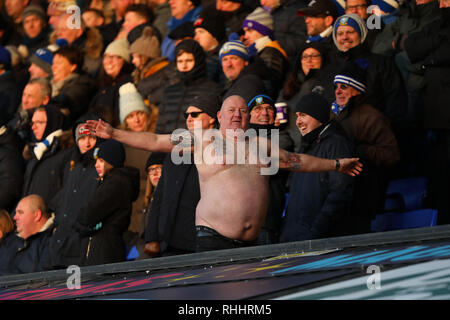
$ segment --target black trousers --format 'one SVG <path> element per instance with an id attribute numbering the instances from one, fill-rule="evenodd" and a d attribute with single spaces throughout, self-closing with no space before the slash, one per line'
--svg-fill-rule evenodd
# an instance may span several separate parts
<path id="1" fill-rule="evenodd" d="M 196 238 L 196 252 L 200 252 L 216 250 L 238 248 L 256 245 L 256 241 L 243 241 L 231 239 L 224 236 L 219 233 L 213 229 L 205 226 L 196 226 L 197 237 Z"/>

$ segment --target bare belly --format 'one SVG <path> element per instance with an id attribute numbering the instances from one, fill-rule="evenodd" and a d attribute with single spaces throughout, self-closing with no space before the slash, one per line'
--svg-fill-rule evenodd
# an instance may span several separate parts
<path id="1" fill-rule="evenodd" d="M 242 165 L 227 166 L 213 165 L 214 166 L 198 166 L 200 180 L 201 198 L 197 206 L 196 213 L 196 225 L 203 225 L 212 228 L 221 234 L 232 239 L 247 241 L 256 239 L 265 220 L 268 206 L 268 177 L 260 175 L 259 168 Z"/>

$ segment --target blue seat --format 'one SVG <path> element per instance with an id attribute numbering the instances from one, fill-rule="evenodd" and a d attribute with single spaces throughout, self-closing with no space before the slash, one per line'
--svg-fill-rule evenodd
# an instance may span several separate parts
<path id="1" fill-rule="evenodd" d="M 371 230 L 375 232 L 381 232 L 385 231 L 405 229 L 414 228 L 435 226 L 437 222 L 437 210 L 431 209 L 422 209 L 405 212 L 389 212 L 377 215 L 371 223 Z"/>
<path id="2" fill-rule="evenodd" d="M 134 246 L 128 251 L 127 252 L 127 256 L 126 260 L 129 261 L 134 260 L 139 256 L 139 252 L 137 250 L 136 246 Z"/>
<path id="3" fill-rule="evenodd" d="M 385 212 L 393 212 L 391 211 L 401 212 L 410 211 L 424 208 L 424 200 L 427 194 L 427 190 L 428 182 L 427 178 L 421 177 L 411 177 L 413 178 L 408 178 L 393 180 L 389 183 L 386 194 L 385 208 Z"/>

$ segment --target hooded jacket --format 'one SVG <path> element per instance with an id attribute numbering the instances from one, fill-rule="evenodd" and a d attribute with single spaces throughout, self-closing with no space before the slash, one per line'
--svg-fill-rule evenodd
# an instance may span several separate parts
<path id="1" fill-rule="evenodd" d="M 193 69 L 187 72 L 179 72 L 180 82 L 166 88 L 164 91 L 155 132 L 158 133 L 169 133 L 178 128 L 186 128 L 186 124 L 183 115 L 187 108 L 186 103 L 196 96 L 201 96 L 213 94 L 221 95 L 221 87 L 216 83 L 206 78 L 206 56 L 201 46 L 194 40 L 190 39 L 183 41 L 177 45 L 175 52 L 176 56 L 181 50 L 193 54 L 195 61 Z"/>
<path id="2" fill-rule="evenodd" d="M 32 142 L 25 146 L 23 154 L 27 161 L 26 168 L 24 175 L 24 183 L 22 193 L 22 197 L 32 194 L 39 194 L 47 204 L 55 194 L 59 191 L 62 186 L 63 172 L 66 153 L 64 151 L 68 149 L 72 146 L 73 142 L 70 138 L 70 132 L 63 133 L 61 129 L 64 123 L 64 118 L 57 107 L 49 106 L 45 108 L 47 116 L 47 122 L 45 131 L 41 140 L 37 140 L 32 132 Z M 50 142 L 48 146 L 42 141 L 46 140 Z"/>
<path id="3" fill-rule="evenodd" d="M 121 168 L 113 168 L 103 179 L 99 181 L 95 192 L 90 198 L 84 209 L 80 211 L 74 226 L 80 236 L 80 243 L 81 265 L 92 265 L 110 263 L 125 261 L 126 257 L 125 242 L 124 244 L 123 235 L 129 225 L 132 206 L 132 202 L 136 200 L 139 193 L 139 170 L 132 167 L 125 167 Z"/>

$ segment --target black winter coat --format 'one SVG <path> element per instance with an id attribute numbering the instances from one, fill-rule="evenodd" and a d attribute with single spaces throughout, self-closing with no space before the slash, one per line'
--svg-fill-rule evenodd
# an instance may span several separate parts
<path id="1" fill-rule="evenodd" d="M 324 172 L 320 173 L 294 173 L 293 176 L 286 216 L 284 220 L 280 242 L 307 240 L 342 235 L 346 233 L 346 223 L 350 212 L 353 188 L 353 181 L 350 176 L 336 172 Z M 312 138 L 310 143 L 306 143 L 305 136 L 301 152 L 321 158 L 333 159 L 354 156 L 353 146 L 340 125 L 331 121 L 331 125 L 321 134 L 318 133 L 325 128 L 322 126 L 310 133 Z"/>
<path id="2" fill-rule="evenodd" d="M 21 99 L 21 94 L 19 86 L 17 84 L 13 74 L 10 70 L 0 75 L 0 119 L 6 122 L 10 120 L 14 115 L 20 103 Z"/>
<path id="3" fill-rule="evenodd" d="M 61 136 L 54 139 L 53 142 L 49 147 L 40 160 L 36 158 L 33 152 L 30 152 L 32 158 L 27 161 L 24 177 L 24 181 L 22 193 L 22 197 L 33 194 L 39 194 L 44 200 L 48 204 L 58 191 L 62 188 L 64 167 L 67 160 L 67 155 L 68 145 L 62 142 Z M 32 147 L 28 149 L 31 150 Z"/>
<path id="4" fill-rule="evenodd" d="M 45 271 L 50 270 L 50 259 L 49 242 L 52 235 L 53 227 L 53 218 L 50 218 L 45 230 L 37 233 L 25 239 L 21 238 L 16 233 L 10 233 L 2 242 L 0 249 L 0 275 L 19 274 Z"/>
<path id="5" fill-rule="evenodd" d="M 123 238 L 123 234 L 127 229 L 129 225 L 132 208 L 132 202 L 137 199 L 139 192 L 139 170 L 132 167 L 126 167 L 122 168 L 115 168 L 100 181 L 96 190 L 89 200 L 86 206 L 80 213 L 75 224 L 75 228 L 78 232 L 80 236 L 81 258 L 81 265 L 93 265 L 111 263 L 125 261 L 126 257 L 126 250 Z"/>
<path id="6" fill-rule="evenodd" d="M 18 135 L 8 130 L 0 136 L 0 209 L 4 209 L 11 212 L 19 200 L 22 192 L 24 168 L 23 158 L 17 146 L 20 145 Z"/>
<path id="7" fill-rule="evenodd" d="M 169 154 L 164 160 L 162 174 L 154 194 L 152 204 L 149 213 L 148 223 L 145 232 L 145 242 L 157 241 L 161 243 L 161 252 L 164 253 L 167 248 L 181 250 L 191 252 L 195 252 L 196 241 L 195 220 L 195 214 L 197 205 L 200 198 L 200 190 L 198 174 L 195 164 L 185 164 L 177 165 L 172 162 Z"/>
<path id="8" fill-rule="evenodd" d="M 450 8 L 441 9 L 442 14 L 441 19 L 429 24 L 420 31 L 409 36 L 405 42 L 405 50 L 412 63 L 420 63 L 425 74 L 425 78 L 426 82 L 424 94 L 425 105 L 424 116 L 424 126 L 427 128 L 449 130 L 450 126 L 450 44 Z"/>

